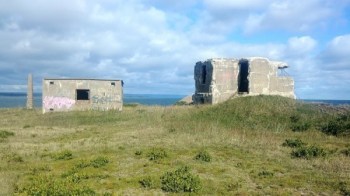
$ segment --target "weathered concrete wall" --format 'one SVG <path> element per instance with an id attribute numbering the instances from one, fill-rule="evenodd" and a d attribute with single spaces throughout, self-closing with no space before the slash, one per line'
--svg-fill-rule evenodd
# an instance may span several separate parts
<path id="1" fill-rule="evenodd" d="M 270 78 L 272 77 L 276 77 L 277 75 L 277 68 L 275 65 L 271 64 L 269 60 L 264 58 L 253 58 L 249 60 L 249 82 L 249 94 L 253 95 L 260 94 L 269 94 Z"/>
<path id="2" fill-rule="evenodd" d="M 278 77 L 277 75 L 278 69 L 286 68 L 288 67 L 286 63 L 274 61 L 270 61 L 266 58 L 257 57 L 242 59 L 210 59 L 204 62 L 197 62 L 195 68 L 194 75 L 196 90 L 193 96 L 193 103 L 207 103 L 214 104 L 222 102 L 238 94 L 239 84 L 240 79 L 241 63 L 245 62 L 248 63 L 248 75 L 244 82 L 248 84 L 248 92 L 244 92 L 244 94 L 253 95 L 258 95 L 262 94 L 269 95 L 278 95 L 295 98 L 294 89 L 294 82 L 292 78 L 288 77 Z M 204 75 L 206 78 L 203 80 Z"/>
<path id="3" fill-rule="evenodd" d="M 211 91 L 213 95 L 212 105 L 213 104 L 219 103 L 225 101 L 231 97 L 236 93 L 237 93 L 238 83 L 238 79 L 237 81 L 239 69 L 238 63 L 239 61 L 235 59 L 212 59 L 211 61 L 213 65 L 214 68 L 213 73 L 213 77 L 211 85 Z"/>
<path id="4" fill-rule="evenodd" d="M 43 103 L 42 107 L 43 113 L 49 112 L 60 111 L 85 110 L 122 110 L 123 102 L 123 96 L 122 81 L 118 80 L 109 80 L 77 79 L 43 79 Z M 88 96 L 86 100 L 80 100 L 77 96 L 77 90 L 82 90 L 87 92 Z"/>
<path id="5" fill-rule="evenodd" d="M 237 90 L 238 61 L 234 59 L 210 59 L 204 62 L 197 62 L 195 66 L 194 73 L 195 84 L 196 90 L 192 100 L 196 103 L 208 103 L 213 104 L 221 102 L 226 100 L 230 98 Z"/>

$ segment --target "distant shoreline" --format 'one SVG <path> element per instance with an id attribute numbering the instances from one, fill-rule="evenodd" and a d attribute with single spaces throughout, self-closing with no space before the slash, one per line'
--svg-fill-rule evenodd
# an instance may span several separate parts
<path id="1" fill-rule="evenodd" d="M 175 104 L 178 101 L 182 99 L 185 95 L 158 94 L 124 94 L 124 103 L 126 104 L 137 103 L 143 105 L 154 105 L 167 106 Z M 25 107 L 27 94 L 23 92 L 0 92 L 0 108 L 12 108 Z M 34 107 L 39 108 L 41 107 L 42 103 L 42 94 L 40 93 L 34 93 Z"/>
<path id="2" fill-rule="evenodd" d="M 186 95 L 159 94 L 158 94 L 124 94 L 124 103 L 128 104 L 133 103 L 144 105 L 154 105 L 167 106 L 172 105 L 186 96 Z M 12 108 L 25 107 L 26 101 L 26 96 L 27 96 L 25 92 L 0 92 L 0 108 Z M 339 106 L 343 105 L 350 106 L 350 100 L 331 100 L 309 99 L 297 99 L 297 101 L 305 103 L 324 105 L 335 106 Z M 34 105 L 38 108 L 40 108 L 42 104 L 42 93 L 34 93 Z"/>

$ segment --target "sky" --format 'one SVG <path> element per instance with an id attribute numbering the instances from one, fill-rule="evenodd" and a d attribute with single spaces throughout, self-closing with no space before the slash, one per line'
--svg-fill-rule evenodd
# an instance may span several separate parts
<path id="1" fill-rule="evenodd" d="M 35 92 L 41 92 L 42 78 L 82 78 L 121 79 L 125 82 L 124 93 L 135 94 L 176 94 L 187 95 L 194 92 L 194 66 L 197 61 L 204 61 L 211 58 L 241 58 L 261 56 L 273 60 L 287 62 L 290 67 L 285 71 L 295 79 L 295 92 L 298 99 L 350 99 L 350 0 L 306 0 L 302 1 L 288 0 L 178 0 L 174 1 L 156 0 L 131 0 L 127 1 L 117 0 L 0 0 L 0 92 L 26 92 L 27 73 L 33 73 Z"/>

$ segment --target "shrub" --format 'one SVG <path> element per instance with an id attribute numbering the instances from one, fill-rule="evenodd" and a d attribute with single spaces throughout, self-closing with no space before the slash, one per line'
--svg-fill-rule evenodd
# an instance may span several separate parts
<path id="1" fill-rule="evenodd" d="M 140 105 L 141 104 L 135 103 L 124 103 L 123 106 L 125 107 L 129 107 L 134 108 Z"/>
<path id="2" fill-rule="evenodd" d="M 148 156 L 149 160 L 154 161 L 155 161 L 168 157 L 168 155 L 166 151 L 164 149 L 160 148 L 153 148 L 148 154 Z"/>
<path id="3" fill-rule="evenodd" d="M 40 175 L 33 178 L 30 183 L 25 185 L 21 188 L 19 188 L 18 192 L 27 195 L 48 195 L 52 196 L 71 195 L 96 195 L 95 191 L 91 189 L 88 187 L 78 185 L 77 183 L 72 181 L 72 179 L 58 179 L 53 176 L 50 176 Z"/>
<path id="4" fill-rule="evenodd" d="M 9 137 L 9 136 L 13 136 L 16 135 L 12 132 L 7 131 L 3 130 L 0 130 L 0 139 L 5 139 Z"/>
<path id="5" fill-rule="evenodd" d="M 108 162 L 109 164 L 109 160 L 105 157 L 99 157 L 95 159 L 90 162 L 90 165 L 95 168 L 99 168 L 105 166 Z"/>
<path id="6" fill-rule="evenodd" d="M 292 123 L 296 123 L 300 120 L 300 116 L 296 115 L 292 115 L 291 117 L 290 115 L 290 120 Z"/>
<path id="7" fill-rule="evenodd" d="M 56 160 L 69 160 L 73 158 L 73 156 L 72 152 L 68 150 L 64 150 L 64 151 L 59 152 L 55 154 L 52 154 L 51 157 L 52 158 Z"/>
<path id="8" fill-rule="evenodd" d="M 186 101 L 177 101 L 174 105 L 180 106 L 187 105 L 188 105 Z"/>
<path id="9" fill-rule="evenodd" d="M 194 175 L 190 173 L 190 171 L 189 167 L 185 166 L 183 166 L 173 172 L 166 172 L 161 178 L 161 184 L 162 184 L 161 188 L 163 191 L 170 192 L 196 192 L 200 190 L 201 189 L 201 185 L 199 177 Z"/>
<path id="10" fill-rule="evenodd" d="M 286 139 L 284 143 L 283 142 L 282 146 L 294 148 L 298 148 L 303 146 L 306 144 L 299 139 Z"/>
<path id="11" fill-rule="evenodd" d="M 139 156 L 142 155 L 142 151 L 141 150 L 137 150 L 135 153 L 135 155 Z"/>
<path id="12" fill-rule="evenodd" d="M 5 157 L 7 160 L 7 162 L 20 163 L 24 162 L 23 157 L 22 157 L 16 153 L 10 153 L 12 154 L 5 155 Z"/>
<path id="13" fill-rule="evenodd" d="M 301 132 L 306 131 L 311 127 L 310 123 L 306 122 L 298 122 L 291 125 L 291 127 L 292 131 L 297 132 Z"/>
<path id="14" fill-rule="evenodd" d="M 343 150 L 340 152 L 346 156 L 350 157 L 350 146 L 349 148 Z"/>
<path id="15" fill-rule="evenodd" d="M 80 169 L 88 167 L 92 164 L 91 163 L 85 160 L 81 160 L 78 164 L 75 165 L 75 168 Z"/>
<path id="16" fill-rule="evenodd" d="M 295 115 L 290 116 L 291 125 L 290 127 L 292 131 L 296 132 L 300 132 L 308 130 L 311 126 L 312 125 L 308 122 L 302 121 L 300 116 L 295 114 Z"/>
<path id="17" fill-rule="evenodd" d="M 258 176 L 263 177 L 270 177 L 274 176 L 274 173 L 269 171 L 264 170 L 260 172 L 259 171 Z"/>
<path id="18" fill-rule="evenodd" d="M 200 151 L 195 157 L 196 160 L 198 160 L 206 162 L 210 162 L 212 158 L 211 158 L 210 154 L 206 151 Z"/>
<path id="19" fill-rule="evenodd" d="M 339 189 L 342 194 L 342 195 L 346 196 L 350 196 L 350 186 L 347 186 L 349 185 L 345 182 L 340 182 L 339 185 Z"/>
<path id="20" fill-rule="evenodd" d="M 153 179 L 150 177 L 148 176 L 144 178 L 140 180 L 139 179 L 139 183 L 140 183 L 142 187 L 146 188 L 150 188 L 154 187 L 155 183 Z"/>
<path id="21" fill-rule="evenodd" d="M 297 158 L 303 158 L 308 159 L 316 157 L 323 157 L 327 154 L 325 150 L 319 147 L 315 146 L 311 146 L 307 147 L 306 145 L 295 150 L 291 152 L 292 157 Z"/>
<path id="22" fill-rule="evenodd" d="M 349 113 L 345 115 L 341 115 L 329 121 L 321 127 L 321 131 L 326 134 L 331 135 L 337 136 L 344 135 L 350 135 L 350 113 Z"/>

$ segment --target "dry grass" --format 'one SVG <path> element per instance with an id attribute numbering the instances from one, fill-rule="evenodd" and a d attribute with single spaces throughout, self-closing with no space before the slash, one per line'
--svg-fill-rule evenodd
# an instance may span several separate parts
<path id="1" fill-rule="evenodd" d="M 63 184 L 68 180 L 75 179 L 71 190 L 85 191 L 83 184 L 97 194 L 128 195 L 151 195 L 166 194 L 160 188 L 160 177 L 166 172 L 184 165 L 189 166 L 194 174 L 199 176 L 203 188 L 197 193 L 210 195 L 293 194 L 317 194 L 340 195 L 350 186 L 350 159 L 339 152 L 340 150 L 350 146 L 350 138 L 329 136 L 318 131 L 316 126 L 305 132 L 291 132 L 289 117 L 294 114 L 301 114 L 304 119 L 311 119 L 313 124 L 326 119 L 328 114 L 323 114 L 313 107 L 300 105 L 291 100 L 275 97 L 260 97 L 252 98 L 246 97 L 215 106 L 206 106 L 200 107 L 190 106 L 154 107 L 139 106 L 135 107 L 125 107 L 123 112 L 99 112 L 95 111 L 81 112 L 55 113 L 42 115 L 39 110 L 5 109 L 0 110 L 0 128 L 15 134 L 0 142 L 0 191 L 1 195 L 28 194 L 32 183 L 43 176 L 50 176 L 58 185 Z M 283 142 L 290 138 L 298 138 L 307 144 L 321 146 L 332 152 L 325 157 L 308 160 L 291 158 L 291 148 L 281 146 Z M 96 168 L 89 166 L 74 170 L 80 163 L 86 163 L 100 156 L 106 157 L 109 161 L 106 165 Z M 148 154 L 153 148 L 163 149 L 168 156 L 155 161 L 149 160 Z M 201 150 L 206 150 L 212 157 L 211 162 L 200 162 L 193 157 Z M 138 181 L 148 176 L 155 180 L 155 185 L 151 188 L 143 188 Z M 52 156 L 65 150 L 72 152 L 72 159 L 56 160 Z M 43 187 L 48 186 L 44 182 Z"/>

